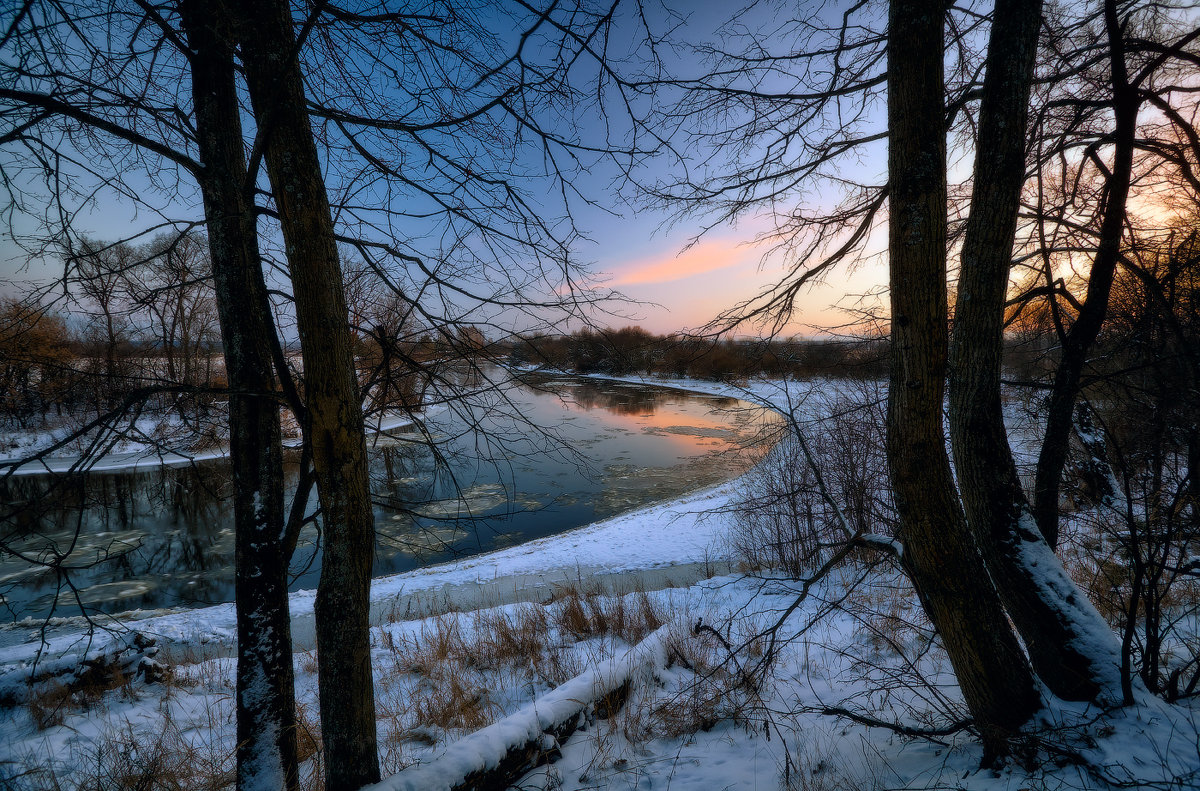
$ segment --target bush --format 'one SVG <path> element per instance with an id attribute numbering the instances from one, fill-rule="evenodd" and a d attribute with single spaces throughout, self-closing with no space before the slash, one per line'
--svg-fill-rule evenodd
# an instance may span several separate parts
<path id="1" fill-rule="evenodd" d="M 735 553 L 750 568 L 774 568 L 797 578 L 825 561 L 828 549 L 845 540 L 838 514 L 820 490 L 818 475 L 852 531 L 891 536 L 895 528 L 895 514 L 889 486 L 884 445 L 885 417 L 877 387 L 866 383 L 852 391 L 844 392 L 826 402 L 817 420 L 803 424 L 798 417 L 791 422 L 791 434 L 775 445 L 759 465 L 746 476 L 731 542 Z M 807 445 L 812 461 L 805 457 L 802 442 Z"/>

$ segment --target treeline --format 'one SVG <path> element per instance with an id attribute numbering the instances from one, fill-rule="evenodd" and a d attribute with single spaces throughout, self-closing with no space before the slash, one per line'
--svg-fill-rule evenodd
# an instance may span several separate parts
<path id="1" fill-rule="evenodd" d="M 540 365 L 584 374 L 597 373 L 621 376 L 639 374 L 726 381 L 758 376 L 783 377 L 846 376 L 864 378 L 880 378 L 887 375 L 887 342 L 879 339 L 816 340 L 796 338 L 786 339 L 714 339 L 676 334 L 656 335 L 636 326 L 612 330 L 596 330 L 585 328 L 567 335 L 537 335 L 515 341 L 509 359 L 518 365 Z"/>
<path id="2" fill-rule="evenodd" d="M 43 420 L 52 409 L 61 415 L 69 401 L 81 397 L 71 363 L 82 354 L 78 335 L 71 332 L 62 317 L 10 298 L 0 302 L 0 413 L 6 421 L 15 421 L 24 427 L 31 418 L 40 414 Z"/>

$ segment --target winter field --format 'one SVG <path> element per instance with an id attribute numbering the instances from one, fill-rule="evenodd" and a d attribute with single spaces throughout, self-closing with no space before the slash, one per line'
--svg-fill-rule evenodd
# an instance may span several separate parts
<path id="1" fill-rule="evenodd" d="M 980 769 L 981 748 L 971 732 L 948 664 L 911 590 L 891 560 L 863 553 L 807 585 L 799 559 L 754 549 L 771 520 L 742 507 L 762 498 L 765 482 L 788 474 L 783 443 L 750 472 L 731 482 L 572 531 L 453 563 L 376 580 L 372 589 L 372 641 L 383 789 L 453 788 L 467 775 L 499 764 L 507 748 L 532 742 L 553 760 L 516 781 L 517 788 L 582 789 L 979 789 L 1200 788 L 1200 710 L 1148 698 L 1129 710 L 1108 711 L 1048 703 L 1040 722 L 1054 740 L 1031 737 L 1028 751 L 997 769 Z M 132 613 L 85 638 L 75 620 L 10 625 L 0 633 L 0 788 L 224 788 L 234 780 L 234 608 L 225 605 L 178 613 Z M 853 414 L 881 411 L 878 386 L 853 381 L 761 382 L 743 388 L 677 379 L 664 384 L 769 403 L 815 434 Z M 312 592 L 291 597 L 305 785 L 319 788 L 316 661 L 312 649 Z M 870 460 L 844 459 L 857 443 L 815 445 L 820 459 L 869 467 Z M 1023 413 L 1013 404 L 1008 418 L 1019 453 Z M 565 720 L 574 728 L 555 743 L 542 733 Z"/>

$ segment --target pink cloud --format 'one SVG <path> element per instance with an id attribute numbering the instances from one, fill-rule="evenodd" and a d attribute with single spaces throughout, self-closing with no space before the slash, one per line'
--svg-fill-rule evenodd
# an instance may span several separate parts
<path id="1" fill-rule="evenodd" d="M 672 250 L 618 264 L 612 268 L 613 279 L 604 285 L 611 287 L 667 283 L 745 263 L 754 254 L 752 249 L 743 244 L 727 239 L 714 238 L 701 240 L 682 252 Z"/>

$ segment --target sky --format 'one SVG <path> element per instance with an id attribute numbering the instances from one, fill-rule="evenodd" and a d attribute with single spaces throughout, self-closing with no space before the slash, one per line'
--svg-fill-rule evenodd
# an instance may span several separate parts
<path id="1" fill-rule="evenodd" d="M 780 279 L 782 264 L 774 258 L 763 262 L 764 245 L 755 244 L 753 235 L 731 229 L 710 233 L 690 245 L 689 229 L 667 230 L 647 238 L 632 249 L 619 251 L 598 250 L 599 269 L 609 278 L 605 284 L 642 303 L 633 309 L 631 321 L 651 331 L 664 334 L 684 329 L 698 330 L 735 305 L 753 297 Z M 875 291 L 887 282 L 886 268 L 877 261 L 868 261 L 854 267 L 848 265 L 832 273 L 830 277 L 807 288 L 798 303 L 798 310 L 787 332 L 815 337 L 824 329 L 841 327 L 851 318 L 846 309 L 855 307 L 858 297 Z M 753 325 L 739 329 L 739 334 L 755 334 Z"/>
<path id="2" fill-rule="evenodd" d="M 842 194 L 836 179 L 818 179 L 785 198 L 784 205 L 759 206 L 737 217 L 735 222 L 717 225 L 698 236 L 713 220 L 708 211 L 681 213 L 658 203 L 634 200 L 634 206 L 619 204 L 608 207 L 621 215 L 614 221 L 584 216 L 585 232 L 595 243 L 581 248 L 581 256 L 593 260 L 609 285 L 643 304 L 634 312 L 640 326 L 657 333 L 701 328 L 738 304 L 776 284 L 796 259 L 776 253 L 767 255 L 771 245 L 756 242 L 776 229 L 771 212 L 817 211 L 834 208 Z M 750 30 L 776 54 L 790 52 L 798 29 L 792 16 L 803 17 L 806 8 L 832 15 L 840 21 L 844 3 L 790 2 L 729 3 L 725 0 L 694 0 L 666 4 L 674 10 L 686 9 L 673 32 L 679 39 L 735 50 L 747 43 L 737 35 Z M 784 334 L 820 335 L 822 328 L 841 328 L 851 318 L 844 308 L 855 306 L 859 295 L 879 292 L 887 283 L 887 270 L 876 254 L 887 242 L 873 234 L 863 259 L 850 261 L 804 291 L 797 302 L 797 310 Z M 729 159 L 711 155 L 689 140 L 677 138 L 684 161 L 650 161 L 637 176 L 641 181 L 672 181 L 683 164 L 691 177 L 731 163 L 742 167 L 759 155 L 759 149 L 742 150 Z M 876 185 L 886 178 L 885 148 L 878 146 L 847 159 L 833 175 Z M 713 67 L 695 51 L 658 51 L 674 74 L 691 77 Z M 756 79 L 756 88 L 784 91 L 796 89 L 795 79 L 774 75 Z M 759 328 L 743 324 L 736 332 L 757 335 Z"/>
<path id="3" fill-rule="evenodd" d="M 778 260 L 763 261 L 764 246 L 755 243 L 755 234 L 747 229 L 719 228 L 693 241 L 697 227 L 670 223 L 665 215 L 628 211 L 621 217 L 600 219 L 585 232 L 592 238 L 579 244 L 579 258 L 590 262 L 598 283 L 618 291 L 639 304 L 619 306 L 621 315 L 601 320 L 614 327 L 633 323 L 660 334 L 699 329 L 735 304 L 752 297 L 778 279 L 782 268 Z M 875 260 L 855 268 L 843 267 L 805 291 L 789 332 L 815 336 L 821 329 L 843 325 L 849 316 L 842 308 L 854 305 L 856 295 L 866 294 L 886 284 L 887 269 Z M 53 259 L 29 259 L 7 234 L 0 239 L 0 291 L 13 296 L 27 291 L 30 280 L 44 282 L 59 274 L 61 265 Z M 132 228 L 144 227 L 148 223 L 127 206 L 110 199 L 79 219 L 77 226 L 90 236 L 102 239 L 118 238 Z M 753 334 L 755 329 L 747 326 L 743 332 Z"/>
<path id="4" fill-rule="evenodd" d="M 721 224 L 696 237 L 710 220 L 702 213 L 681 218 L 667 208 L 629 200 L 629 189 L 618 186 L 612 169 L 598 163 L 595 172 L 584 172 L 577 184 L 599 208 L 577 203 L 575 221 L 584 238 L 576 245 L 575 258 L 589 266 L 598 284 L 616 290 L 637 303 L 618 307 L 619 315 L 599 319 L 612 327 L 634 322 L 657 334 L 701 328 L 725 311 L 776 283 L 785 267 L 795 262 L 776 255 L 764 260 L 765 247 L 754 242 L 758 235 L 771 230 L 771 221 L 752 214 L 738 218 L 737 225 Z M 815 335 L 821 327 L 844 325 L 848 315 L 838 308 L 852 304 L 854 295 L 875 291 L 887 281 L 885 270 L 877 260 L 835 271 L 801 295 L 796 314 L 784 332 Z M 675 36 L 690 41 L 722 41 L 719 29 L 733 9 L 728 3 L 706 0 L 683 3 L 645 4 L 652 25 L 665 27 L 676 24 Z M 104 240 L 118 238 L 157 223 L 160 217 L 106 194 L 98 194 L 95 204 L 76 218 L 76 232 Z M 52 278 L 61 266 L 54 260 L 28 260 L 9 234 L 0 235 L 0 289 L 10 294 L 28 290 L 28 281 Z M 675 49 L 664 56 L 683 74 L 704 68 L 696 53 Z M 836 187 L 817 182 L 797 203 L 808 200 L 810 209 L 835 200 Z M 869 157 L 859 164 L 868 180 L 882 178 L 883 163 Z M 675 166 L 653 159 L 638 176 L 648 182 L 665 174 L 654 170 Z M 197 216 L 194 196 L 169 212 L 174 216 Z M 755 23 L 767 31 L 774 22 L 760 11 Z M 747 325 L 738 331 L 750 335 L 757 330 Z M 684 14 L 673 21 L 666 9 Z M 587 131 L 573 130 L 586 140 Z"/>

